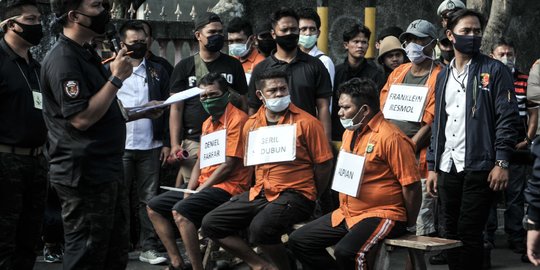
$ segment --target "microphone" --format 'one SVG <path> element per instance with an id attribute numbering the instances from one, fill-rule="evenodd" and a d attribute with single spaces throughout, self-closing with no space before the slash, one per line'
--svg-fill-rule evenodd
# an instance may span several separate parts
<path id="1" fill-rule="evenodd" d="M 113 46 L 112 46 L 111 50 L 117 53 L 121 48 L 120 44 L 119 39 L 116 28 L 113 23 L 109 23 L 107 26 L 106 35 L 107 37 L 110 41 Z"/>

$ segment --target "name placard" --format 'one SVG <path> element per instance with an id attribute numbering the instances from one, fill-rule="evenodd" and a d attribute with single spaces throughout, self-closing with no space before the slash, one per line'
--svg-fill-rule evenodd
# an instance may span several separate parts
<path id="1" fill-rule="evenodd" d="M 200 169 L 210 166 L 218 164 L 224 163 L 226 159 L 226 130 L 224 129 L 222 130 L 216 131 L 201 137 L 200 150 Z"/>
<path id="2" fill-rule="evenodd" d="M 359 194 L 363 174 L 365 157 L 363 156 L 353 154 L 342 150 L 339 154 L 333 179 L 332 185 L 332 189 L 339 192 L 355 197 Z"/>
<path id="3" fill-rule="evenodd" d="M 296 124 L 291 125 L 282 125 L 263 127 L 248 133 L 248 139 L 247 152 L 245 158 L 245 165 L 249 166 L 267 163 L 290 161 L 295 160 L 296 156 Z"/>
<path id="4" fill-rule="evenodd" d="M 383 111 L 384 117 L 387 119 L 415 122 L 420 122 L 424 112 L 424 108 L 428 91 L 428 88 L 424 86 L 417 86 L 401 84 L 394 84 L 390 87 Z"/>

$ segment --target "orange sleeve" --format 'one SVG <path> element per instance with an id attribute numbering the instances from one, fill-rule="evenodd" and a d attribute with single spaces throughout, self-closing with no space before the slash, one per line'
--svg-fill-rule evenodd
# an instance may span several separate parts
<path id="1" fill-rule="evenodd" d="M 317 120 L 311 121 L 307 120 L 302 123 L 303 132 L 305 135 L 305 140 L 307 145 L 307 149 L 310 155 L 313 162 L 317 164 L 322 163 L 333 158 L 333 155 L 328 141 L 321 123 Z"/>
<path id="2" fill-rule="evenodd" d="M 424 125 L 430 125 L 434 121 L 435 107 L 436 100 L 435 95 L 436 79 L 439 73 L 442 69 L 440 66 L 436 66 L 436 67 L 430 77 L 428 83 L 429 91 L 428 89 L 428 94 L 426 100 L 426 104 L 423 117 L 422 116 L 422 121 Z"/>
<path id="3" fill-rule="evenodd" d="M 226 156 L 231 157 L 244 158 L 244 140 L 242 135 L 243 131 L 244 124 L 248 116 L 242 115 L 231 115 L 231 120 L 227 124 L 226 152 Z"/>
<path id="4" fill-rule="evenodd" d="M 389 82 L 392 81 L 393 81 L 393 76 L 394 72 L 393 72 L 389 75 L 388 79 L 382 89 L 380 93 L 380 109 L 382 112 L 387 98 L 388 92 L 391 86 Z"/>
<path id="5" fill-rule="evenodd" d="M 412 141 L 403 134 L 394 133 L 392 134 L 388 134 L 388 139 L 385 145 L 388 163 L 390 168 L 402 186 L 405 186 L 416 182 L 420 180 L 419 172 Z"/>

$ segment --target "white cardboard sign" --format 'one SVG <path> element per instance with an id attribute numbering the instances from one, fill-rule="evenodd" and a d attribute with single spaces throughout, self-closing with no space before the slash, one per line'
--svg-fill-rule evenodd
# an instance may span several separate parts
<path id="1" fill-rule="evenodd" d="M 415 122 L 420 122 L 424 112 L 424 108 L 428 91 L 428 88 L 424 86 L 417 86 L 401 84 L 394 84 L 390 87 L 383 111 L 384 117 L 387 119 Z"/>
<path id="2" fill-rule="evenodd" d="M 333 190 L 355 197 L 359 194 L 360 188 L 362 181 L 365 157 L 363 156 L 353 154 L 342 150 L 339 154 L 333 179 L 332 188 Z"/>
<path id="3" fill-rule="evenodd" d="M 216 131 L 201 137 L 200 150 L 200 169 L 210 166 L 218 164 L 224 163 L 226 159 L 226 130 L 224 129 L 222 130 Z"/>
<path id="4" fill-rule="evenodd" d="M 249 132 L 248 136 L 247 149 L 245 161 L 245 165 L 249 166 L 267 163 L 290 161 L 295 160 L 296 156 L 296 124 L 290 125 L 282 125 L 262 127 L 256 130 Z"/>

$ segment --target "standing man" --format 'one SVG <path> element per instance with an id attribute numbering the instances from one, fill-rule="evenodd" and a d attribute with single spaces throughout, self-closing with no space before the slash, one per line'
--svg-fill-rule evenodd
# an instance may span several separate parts
<path id="1" fill-rule="evenodd" d="M 205 145 L 199 154 L 187 188 L 198 192 L 194 194 L 169 191 L 157 196 L 150 201 L 147 208 L 149 216 L 169 256 L 169 270 L 188 268 L 181 256 L 176 243 L 174 230 L 170 220 L 174 218 L 193 270 L 202 270 L 203 266 L 198 235 L 198 230 L 205 215 L 209 212 L 234 196 L 247 190 L 251 181 L 251 169 L 243 166 L 244 146 L 242 131 L 247 118 L 247 114 L 234 106 L 229 101 L 228 83 L 219 73 L 209 73 L 200 80 L 199 87 L 205 91 L 200 94 L 200 101 L 210 116 L 203 124 L 203 136 L 206 136 Z M 217 161 L 209 163 L 214 158 L 208 158 L 213 153 L 217 153 Z"/>
<path id="2" fill-rule="evenodd" d="M 173 71 L 173 67 L 169 62 L 168 60 L 162 57 L 155 55 L 151 50 L 152 45 L 154 40 L 153 39 L 153 33 L 151 25 L 148 21 L 142 20 L 138 21 L 141 22 L 144 28 L 144 29 L 146 36 L 146 41 L 147 49 L 145 57 L 146 59 L 159 64 L 164 68 L 169 76 L 170 77 Z"/>
<path id="3" fill-rule="evenodd" d="M 158 264 L 167 260 L 157 253 L 158 244 L 156 235 L 146 212 L 146 204 L 158 193 L 160 165 L 164 163 L 169 155 L 170 151 L 168 128 L 168 118 L 165 114 L 156 119 L 141 119 L 126 124 L 126 136 L 125 149 L 123 157 L 125 183 L 127 190 L 132 191 L 135 195 L 130 202 L 131 216 L 138 215 L 138 220 L 140 224 L 139 243 L 142 249 L 139 259 L 150 264 Z M 169 96 L 169 78 L 165 69 L 160 65 L 144 58 L 147 52 L 147 36 L 142 23 L 135 21 L 127 21 L 119 30 L 122 42 L 122 47 L 131 52 L 133 72 L 123 83 L 117 94 L 118 99 L 127 107 L 135 107 L 143 105 L 151 100 L 166 100 Z"/>
<path id="4" fill-rule="evenodd" d="M 433 196 L 440 196 L 446 222 L 447 237 L 463 241 L 463 246 L 448 251 L 449 269 L 481 269 L 483 260 L 483 242 L 482 235 L 493 198 L 493 192 L 505 189 L 507 185 L 509 161 L 517 141 L 519 122 L 517 103 L 514 93 L 511 74 L 508 68 L 501 63 L 479 52 L 484 22 L 481 14 L 471 10 L 463 9 L 453 13 L 448 22 L 446 34 L 454 46 L 455 58 L 439 75 L 436 87 L 436 97 L 435 118 L 432 131 L 432 139 L 427 158 L 429 171 L 427 180 L 428 192 Z"/>
<path id="5" fill-rule="evenodd" d="M 65 232 L 65 253 L 63 263 L 64 269 L 125 269 L 128 260 L 129 228 L 129 217 L 127 193 L 122 177 L 123 171 L 122 157 L 125 145 L 126 128 L 125 121 L 135 120 L 147 114 L 128 115 L 115 96 L 122 86 L 122 82 L 131 75 L 133 68 L 130 57 L 125 55 L 127 49 L 121 49 L 110 65 L 110 72 L 105 69 L 94 49 L 89 44 L 94 37 L 104 34 L 110 18 L 108 10 L 103 7 L 101 1 L 91 0 L 52 0 L 51 7 L 63 29 L 56 44 L 44 58 L 41 76 L 43 91 L 44 119 L 49 130 L 47 152 L 50 157 L 50 182 L 60 198 Z M 160 116 L 153 109 L 151 116 Z"/>
<path id="6" fill-rule="evenodd" d="M 332 95 L 332 88 L 329 74 L 321 61 L 305 53 L 298 49 L 299 31 L 299 18 L 294 10 L 287 8 L 282 8 L 272 13 L 271 18 L 272 28 L 271 33 L 277 45 L 276 51 L 257 66 L 254 71 L 249 86 L 249 115 L 254 114 L 262 104 L 261 100 L 256 95 L 255 77 L 268 70 L 277 70 L 286 72 L 288 75 L 288 84 L 292 103 L 308 113 L 318 118 L 321 122 L 324 128 L 327 138 L 330 138 L 331 130 L 330 114 L 329 109 L 330 99 Z"/>
<path id="7" fill-rule="evenodd" d="M 375 82 L 379 91 L 383 87 L 385 82 L 383 73 L 372 62 L 365 59 L 365 55 L 369 46 L 369 39 L 371 32 L 365 25 L 355 24 L 347 28 L 343 33 L 343 45 L 347 52 L 347 57 L 344 62 L 340 64 L 336 67 L 336 71 L 334 83 L 334 100 L 339 100 L 339 96 L 337 96 L 337 87 L 343 83 L 353 78 L 369 78 Z M 341 124 L 338 114 L 339 108 L 338 106 L 332 106 L 332 133 L 331 135 L 332 141 L 341 141 L 343 133 L 345 130 Z"/>
<path id="8" fill-rule="evenodd" d="M 507 66 L 513 75 L 515 92 L 520 116 L 520 126 L 517 144 L 515 146 L 515 152 L 510 164 L 508 185 L 504 192 L 504 196 L 506 208 L 504 215 L 505 219 L 504 223 L 505 231 L 508 236 L 508 247 L 517 253 L 524 254 L 525 250 L 525 238 L 526 232 L 522 226 L 522 222 L 524 214 L 524 191 L 530 164 L 529 151 L 530 145 L 536 134 L 536 130 L 538 125 L 538 104 L 527 100 L 527 85 L 528 75 L 520 72 L 515 68 L 516 54 L 513 42 L 500 38 L 492 47 L 491 57 L 500 61 Z M 496 210 L 497 206 L 494 202 L 487 227 L 487 239 L 492 245 L 494 242 L 494 234 L 497 227 L 497 215 Z"/>
<path id="9" fill-rule="evenodd" d="M 224 248 L 243 260 L 253 269 L 275 269 L 290 270 L 287 252 L 281 241 L 281 236 L 295 224 L 308 219 L 312 214 L 316 200 L 326 188 L 332 168 L 332 154 L 321 124 L 317 119 L 290 103 L 289 88 L 287 83 L 288 75 L 281 71 L 272 70 L 258 75 L 256 80 L 257 96 L 265 105 L 247 120 L 243 132 L 244 140 L 247 144 L 245 162 L 255 166 L 255 184 L 250 190 L 234 197 L 205 216 L 202 223 L 202 234 L 215 240 Z M 271 260 L 270 264 L 259 256 L 236 233 L 249 227 L 249 241 L 259 246 Z M 268 158 L 275 158 L 273 163 L 263 162 Z M 267 153 L 258 156 L 259 150 Z M 276 134 L 289 134 L 280 136 Z"/>
<path id="10" fill-rule="evenodd" d="M 36 259 L 35 246 L 39 240 L 46 196 L 46 161 L 42 154 L 42 147 L 46 139 L 46 129 L 42 114 L 42 85 L 39 79 L 40 65 L 32 56 L 28 50 L 32 47 L 38 45 L 43 35 L 41 25 L 41 16 L 35 1 L 10 1 L 3 12 L 0 26 L 5 34 L 0 41 L 0 123 L 0 181 L 2 185 L 0 199 L 0 269 L 14 270 L 18 269 L 29 270 L 33 268 Z"/>
<path id="11" fill-rule="evenodd" d="M 250 22 L 243 18 L 235 17 L 229 23 L 227 27 L 229 54 L 241 61 L 248 82 L 254 68 L 257 64 L 265 59 L 265 57 L 259 53 L 255 45 L 255 35 L 253 35 L 253 29 Z"/>
<path id="12" fill-rule="evenodd" d="M 426 153 L 430 142 L 431 130 L 435 112 L 435 88 L 437 77 L 442 69 L 434 59 L 434 51 L 437 41 L 437 33 L 434 25 L 427 21 L 423 20 L 415 20 L 408 26 L 407 31 L 401 34 L 400 41 L 404 42 L 406 53 L 411 62 L 402 65 L 395 69 L 389 77 L 387 82 L 381 91 L 380 98 L 381 110 L 384 108 L 390 93 L 393 89 L 397 89 L 402 84 L 406 84 L 411 92 L 415 90 L 419 92 L 427 87 L 423 111 L 420 121 L 416 122 L 397 119 L 390 119 L 389 121 L 394 124 L 407 136 L 413 141 L 418 163 L 418 168 L 422 181 L 422 208 L 418 216 L 417 229 L 417 235 L 426 235 L 433 234 L 436 230 L 434 222 L 435 206 L 435 199 L 427 194 L 425 185 L 427 174 Z"/>
<path id="13" fill-rule="evenodd" d="M 171 78 L 170 93 L 177 93 L 197 86 L 200 79 L 210 72 L 218 73 L 225 77 L 229 85 L 235 93 L 239 94 L 243 106 L 246 101 L 247 85 L 245 75 L 241 63 L 233 57 L 220 52 L 224 44 L 223 24 L 217 14 L 209 12 L 205 12 L 197 17 L 195 21 L 195 36 L 198 41 L 199 53 L 182 60 L 176 65 Z M 198 97 L 194 97 L 172 105 L 170 115 L 170 126 L 171 154 L 176 158 L 176 154 L 181 148 L 189 152 L 189 158 L 181 161 L 179 173 L 183 182 L 188 183 L 191 175 L 192 169 L 196 161 L 202 129 L 202 124 L 209 116 L 202 106 Z"/>
<path id="14" fill-rule="evenodd" d="M 303 52 L 315 57 L 319 59 L 324 65 L 329 73 L 332 86 L 334 82 L 335 68 L 334 64 L 330 57 L 326 56 L 322 51 L 318 49 L 317 45 L 317 40 L 320 34 L 321 21 L 319 16 L 315 10 L 311 8 L 302 8 L 297 11 L 299 18 L 299 47 Z"/>
<path id="15" fill-rule="evenodd" d="M 259 52 L 262 56 L 266 58 L 266 57 L 270 56 L 273 51 L 276 50 L 276 43 L 274 39 L 272 38 L 271 31 L 272 27 L 270 22 L 269 21 L 264 23 L 257 28 L 256 27 L 256 31 L 255 36 L 256 34 L 255 44 Z"/>

